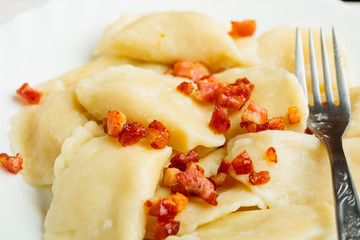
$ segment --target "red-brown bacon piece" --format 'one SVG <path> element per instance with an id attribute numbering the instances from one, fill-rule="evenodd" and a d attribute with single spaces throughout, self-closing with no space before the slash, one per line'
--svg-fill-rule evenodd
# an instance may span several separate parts
<path id="1" fill-rule="evenodd" d="M 135 122 L 134 123 L 130 123 L 124 124 L 122 131 L 119 133 L 118 138 L 119 142 L 124 146 L 132 145 L 136 143 L 141 140 L 144 136 L 146 129 L 143 124 L 142 124 Z"/>
<path id="2" fill-rule="evenodd" d="M 224 159 L 222 159 L 222 160 L 219 167 L 217 171 L 217 174 L 222 173 L 228 173 L 229 167 L 230 169 L 231 164 L 228 160 Z"/>
<path id="3" fill-rule="evenodd" d="M 23 159 L 20 153 L 18 153 L 14 156 L 9 156 L 9 155 L 5 153 L 1 153 L 0 156 L 0 162 L 3 168 L 7 170 L 7 171 L 11 173 L 16 174 L 21 170 L 23 169 L 22 165 L 23 161 Z"/>
<path id="4" fill-rule="evenodd" d="M 288 108 L 287 117 L 288 115 L 288 120 L 290 124 L 295 124 L 299 123 L 301 119 L 300 112 L 297 106 L 292 106 Z"/>
<path id="5" fill-rule="evenodd" d="M 123 128 L 123 127 L 126 122 L 126 116 L 121 112 L 117 110 L 113 110 L 115 111 L 108 111 L 107 117 L 106 120 L 103 121 L 104 131 L 110 136 L 117 137 Z"/>
<path id="6" fill-rule="evenodd" d="M 200 80 L 203 77 L 210 74 L 209 70 L 207 68 L 204 64 L 200 62 L 186 61 L 178 61 L 173 64 L 172 72 L 171 72 L 173 76 L 182 77 L 190 79 L 196 82 Z"/>
<path id="7" fill-rule="evenodd" d="M 229 84 L 226 86 L 219 88 L 216 92 L 216 96 L 215 105 L 218 106 L 234 109 L 240 110 L 243 106 L 249 99 L 254 86 L 248 79 L 244 78 L 240 79 L 239 79 L 233 84 Z"/>
<path id="8" fill-rule="evenodd" d="M 266 158 L 270 161 L 274 163 L 277 163 L 277 156 L 276 149 L 273 147 L 269 147 L 266 152 Z"/>
<path id="9" fill-rule="evenodd" d="M 158 218 L 155 224 L 154 229 L 155 233 L 154 237 L 159 240 L 163 240 L 167 238 L 168 236 L 177 234 L 180 228 L 180 222 L 175 220 Z"/>
<path id="10" fill-rule="evenodd" d="M 194 97 L 199 100 L 199 101 L 212 103 L 216 101 L 215 100 L 217 95 L 217 90 L 225 86 L 226 86 L 226 84 L 217 80 L 213 78 L 211 78 L 207 79 L 201 80 L 197 82 L 197 89 L 195 90 Z"/>
<path id="11" fill-rule="evenodd" d="M 251 100 L 248 106 L 244 112 L 241 118 L 242 118 L 242 121 L 247 122 L 251 122 L 261 125 L 265 124 L 267 122 L 268 114 L 267 110 L 259 105 L 252 101 Z"/>
<path id="12" fill-rule="evenodd" d="M 154 122 L 151 122 L 145 132 L 145 136 L 149 141 L 151 146 L 155 149 L 162 149 L 166 147 L 169 141 L 170 137 L 170 133 L 166 127 L 160 122 L 156 120 L 152 121 Z"/>
<path id="13" fill-rule="evenodd" d="M 177 87 L 177 90 L 185 94 L 185 95 L 189 95 L 193 92 L 194 88 L 193 84 L 190 82 L 189 82 L 183 81 L 185 82 L 181 82 Z"/>
<path id="14" fill-rule="evenodd" d="M 242 122 L 240 123 L 240 127 L 245 127 L 248 133 L 249 132 L 258 132 L 268 130 L 284 130 L 285 128 L 284 121 L 282 117 L 275 117 L 266 121 L 266 123 L 261 125 L 251 122 Z"/>
<path id="15" fill-rule="evenodd" d="M 285 128 L 284 120 L 283 117 L 274 117 L 270 119 L 269 118 L 267 125 L 268 123 L 268 129 L 271 130 L 284 130 Z"/>
<path id="16" fill-rule="evenodd" d="M 170 159 L 170 163 L 169 168 L 176 168 L 182 171 L 185 171 L 187 164 L 187 163 L 192 162 L 198 162 L 199 160 L 199 156 L 196 150 L 194 149 L 185 155 L 184 153 L 178 153 L 173 157 Z"/>
<path id="17" fill-rule="evenodd" d="M 42 92 L 39 91 L 35 89 L 30 87 L 28 84 L 29 83 L 24 83 L 16 92 L 25 99 L 32 105 L 37 104 L 39 103 L 42 95 Z"/>
<path id="18" fill-rule="evenodd" d="M 217 106 L 216 106 L 214 111 L 213 111 L 211 119 L 209 123 L 209 127 L 216 133 L 219 134 L 223 134 L 229 129 L 231 124 L 226 111 L 223 109 Z"/>
<path id="19" fill-rule="evenodd" d="M 254 185 L 260 185 L 268 183 L 270 180 L 270 175 L 268 171 L 262 171 L 256 172 L 254 171 L 250 173 L 249 178 L 249 182 Z"/>
<path id="20" fill-rule="evenodd" d="M 185 187 L 186 191 L 191 192 L 198 196 L 210 204 L 215 206 L 218 204 L 217 199 L 216 201 L 218 195 L 216 191 L 215 192 L 215 187 L 214 183 L 209 180 L 198 168 L 198 167 L 195 163 L 191 162 L 189 162 L 186 167 L 186 170 L 177 174 L 176 173 L 176 177 L 181 184 Z"/>
<path id="21" fill-rule="evenodd" d="M 253 170 L 253 164 L 251 159 L 247 152 L 244 149 L 244 151 L 239 154 L 239 155 L 235 157 L 231 163 L 235 172 L 237 175 L 246 174 L 250 174 Z"/>
<path id="22" fill-rule="evenodd" d="M 244 20 L 240 22 L 238 21 L 233 21 L 231 22 L 232 28 L 228 35 L 232 36 L 233 38 L 242 37 L 248 37 L 253 35 L 256 29 L 256 22 L 253 20 Z"/>

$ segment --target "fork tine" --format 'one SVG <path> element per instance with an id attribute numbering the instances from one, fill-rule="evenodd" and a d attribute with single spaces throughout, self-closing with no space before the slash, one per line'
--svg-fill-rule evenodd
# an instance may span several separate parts
<path id="1" fill-rule="evenodd" d="M 297 77 L 305 95 L 306 100 L 307 98 L 307 92 L 306 79 L 305 72 L 304 59 L 302 41 L 301 36 L 301 32 L 299 27 L 297 27 L 296 32 L 296 49 L 295 56 L 296 54 L 295 63 L 295 73 Z"/>
<path id="2" fill-rule="evenodd" d="M 350 101 L 349 92 L 345 75 L 342 58 L 341 56 L 340 49 L 336 36 L 334 27 L 332 28 L 333 40 L 334 54 L 336 70 L 337 82 L 339 95 L 340 105 L 350 106 Z"/>
<path id="3" fill-rule="evenodd" d="M 326 45 L 322 29 L 320 29 L 321 41 L 322 56 L 323 68 L 323 73 L 325 89 L 326 98 L 327 104 L 334 104 L 334 99 L 332 89 L 330 76 L 329 65 L 327 54 Z"/>
<path id="4" fill-rule="evenodd" d="M 319 83 L 317 71 L 316 57 L 315 55 L 314 44 L 313 40 L 312 33 L 311 29 L 309 27 L 309 45 L 310 61 L 311 71 L 312 87 L 314 102 L 314 106 L 321 106 L 321 99 L 319 87 Z"/>

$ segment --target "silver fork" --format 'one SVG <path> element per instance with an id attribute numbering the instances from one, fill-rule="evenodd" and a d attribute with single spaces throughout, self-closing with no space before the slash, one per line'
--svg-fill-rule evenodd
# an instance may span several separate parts
<path id="1" fill-rule="evenodd" d="M 351 239 L 360 239 L 360 205 L 356 191 L 347 163 L 343 150 L 342 137 L 349 124 L 351 111 L 349 94 L 339 47 L 335 34 L 334 27 L 332 30 L 337 82 L 340 103 L 337 106 L 334 102 L 330 78 L 329 68 L 324 37 L 321 29 L 321 42 L 325 92 L 327 104 L 323 106 L 320 95 L 316 66 L 314 46 L 311 31 L 309 29 L 309 43 L 311 71 L 314 106 L 309 107 L 309 117 L 307 121 L 307 126 L 321 141 L 324 144 L 330 158 L 332 174 L 338 237 L 340 240 Z M 296 63 L 295 72 L 307 97 L 304 61 L 300 29 L 296 29 Z"/>

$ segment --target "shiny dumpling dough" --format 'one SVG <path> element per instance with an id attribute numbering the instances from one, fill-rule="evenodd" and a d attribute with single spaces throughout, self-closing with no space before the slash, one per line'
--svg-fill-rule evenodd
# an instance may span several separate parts
<path id="1" fill-rule="evenodd" d="M 93 138 L 98 137 L 105 135 L 102 125 L 101 128 L 97 123 L 93 121 L 88 121 L 84 126 L 80 126 L 75 129 L 71 137 L 67 138 L 64 142 L 61 149 L 61 153 L 56 160 L 54 166 L 54 172 L 55 178 L 59 176 L 66 170 L 73 160 L 76 153 L 82 146 L 88 142 Z"/>
<path id="2" fill-rule="evenodd" d="M 200 13 L 192 12 L 161 12 L 143 16 L 127 25 L 114 34 L 111 40 L 103 41 L 97 47 L 95 51 L 98 55 L 105 52 L 115 52 L 123 56 L 149 62 L 155 62 L 169 64 L 179 60 L 184 60 L 201 61 L 214 71 L 224 69 L 242 64 L 241 54 L 232 39 L 228 34 L 225 28 L 208 16 Z M 109 38 L 106 34 L 103 38 Z"/>
<path id="3" fill-rule="evenodd" d="M 27 182 L 33 186 L 42 186 L 52 184 L 54 176 L 54 162 L 60 153 L 62 144 L 66 138 L 72 135 L 73 131 L 79 126 L 83 125 L 88 121 L 85 110 L 79 103 L 75 95 L 75 88 L 72 87 L 50 96 L 46 100 L 42 105 L 38 105 L 30 111 L 26 107 L 24 111 L 15 116 L 12 120 L 13 127 L 10 136 L 14 152 L 20 152 L 24 159 L 22 174 Z"/>
<path id="4" fill-rule="evenodd" d="M 308 114 L 307 102 L 300 85 L 296 77 L 284 69 L 271 66 L 256 66 L 258 67 L 242 68 L 238 68 L 230 69 L 215 75 L 219 80 L 230 83 L 234 83 L 236 79 L 245 77 L 256 86 L 251 94 L 250 102 L 252 101 L 267 109 L 268 111 L 269 118 L 276 117 L 284 117 L 285 129 L 288 130 L 302 132 L 306 129 L 306 121 Z M 246 104 L 240 111 L 229 112 L 229 117 L 231 121 L 231 126 L 225 135 L 227 139 L 230 139 L 238 134 L 246 132 L 246 128 L 240 128 L 241 117 L 247 106 Z M 287 120 L 287 111 L 290 106 L 296 106 L 299 108 L 301 119 L 300 123 L 290 125 Z"/>
<path id="5" fill-rule="evenodd" d="M 270 180 L 267 184 L 255 186 L 249 183 L 248 175 L 236 175 L 233 169 L 230 169 L 230 173 L 233 177 L 249 187 L 254 193 L 258 194 L 269 207 L 274 207 L 292 204 L 309 204 L 317 202 L 327 202 L 333 205 L 333 200 L 330 165 L 330 161 L 323 145 L 314 135 L 310 135 L 286 131 L 266 131 L 253 134 L 247 134 L 241 135 L 231 140 L 228 145 L 228 156 L 226 157 L 230 162 L 240 153 L 244 150 L 246 150 L 253 162 L 255 171 L 269 171 L 270 175 Z M 347 155 L 347 159 L 350 165 L 355 169 L 359 169 L 360 160 L 359 162 L 360 155 L 353 146 L 360 143 L 360 139 L 355 138 L 353 139 L 345 139 L 343 144 Z M 276 164 L 266 160 L 265 153 L 269 147 L 275 147 L 278 160 Z M 352 175 L 359 175 L 360 171 L 355 171 Z"/>
<path id="6" fill-rule="evenodd" d="M 68 168 L 59 176 L 55 179 L 53 187 L 54 197 L 46 217 L 44 239 L 49 240 L 67 239 L 78 240 L 118 239 L 137 240 L 142 240 L 145 233 L 146 217 L 143 204 L 149 198 L 153 196 L 159 181 L 161 172 L 171 152 L 170 146 L 160 150 L 153 149 L 145 139 L 134 145 L 123 147 L 118 143 L 117 138 L 102 136 L 91 140 L 79 149 Z"/>
<path id="7" fill-rule="evenodd" d="M 224 136 L 215 134 L 208 126 L 213 110 L 213 106 L 202 104 L 177 91 L 176 88 L 185 79 L 181 78 L 176 78 L 169 75 L 158 74 L 152 71 L 146 70 L 127 65 L 117 67 L 113 67 L 99 73 L 92 78 L 84 80 L 77 85 L 76 93 L 81 104 L 93 115 L 100 120 L 107 116 L 108 110 L 118 110 L 123 112 L 127 116 L 128 122 L 140 122 L 147 126 L 151 122 L 155 119 L 163 123 L 169 130 L 171 134 L 169 145 L 179 151 L 186 152 L 199 145 L 210 147 L 219 146 L 224 143 Z"/>
<path id="8" fill-rule="evenodd" d="M 129 64 L 158 72 L 163 73 L 169 69 L 169 67 L 165 65 L 152 63 L 147 63 L 129 59 L 121 57 L 114 55 L 105 55 L 99 57 L 84 65 L 70 71 L 56 78 L 38 85 L 37 89 L 43 92 L 44 95 L 48 95 L 65 89 L 66 88 L 76 84 L 83 79 L 91 77 L 99 71 L 103 70 L 109 67 L 121 65 L 125 64 Z"/>
<path id="9" fill-rule="evenodd" d="M 295 70 L 295 48 L 296 30 L 294 27 L 286 26 L 273 29 L 259 37 L 258 42 L 258 54 L 261 60 L 261 63 L 265 65 L 274 65 L 278 67 L 282 67 L 293 73 Z M 315 48 L 318 73 L 320 84 L 320 90 L 324 92 L 322 65 L 321 49 L 320 42 L 320 34 L 318 30 L 312 30 Z M 308 91 L 311 92 L 311 79 L 308 40 L 308 29 L 302 29 L 302 38 L 304 53 L 305 67 L 306 71 L 307 87 Z M 331 79 L 333 88 L 336 89 L 336 76 L 335 72 L 333 48 L 331 36 L 325 32 L 326 46 L 329 62 Z M 347 59 L 343 52 L 344 65 L 347 66 Z"/>
<path id="10" fill-rule="evenodd" d="M 181 236 L 171 236 L 166 239 L 169 240 L 231 240 L 235 239 L 242 240 L 251 240 L 255 239 L 260 240 L 286 240 L 291 239 L 298 240 L 317 239 L 336 240 L 336 235 L 335 220 L 333 207 L 325 203 L 309 205 L 297 205 L 285 206 L 272 209 L 238 212 L 230 214 L 208 224 L 202 226 L 192 233 Z"/>

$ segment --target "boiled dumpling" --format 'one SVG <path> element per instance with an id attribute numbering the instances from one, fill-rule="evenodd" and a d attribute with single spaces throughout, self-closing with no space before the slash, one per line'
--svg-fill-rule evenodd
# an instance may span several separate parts
<path id="1" fill-rule="evenodd" d="M 152 71 L 134 67 L 129 65 L 124 65 L 118 67 L 110 68 L 104 71 L 100 72 L 92 78 L 84 80 L 77 85 L 76 93 L 81 104 L 93 115 L 100 120 L 107 116 L 108 110 L 118 110 L 122 112 L 126 115 L 129 122 L 139 122 L 147 125 L 155 119 L 163 123 L 169 130 L 171 134 L 169 145 L 179 151 L 186 152 L 199 145 L 208 147 L 221 146 L 224 142 L 224 136 L 215 134 L 208 126 L 211 116 L 213 110 L 213 106 L 202 104 L 177 91 L 176 86 L 186 79 L 180 78 L 176 78 L 170 75 L 158 74 Z"/>

